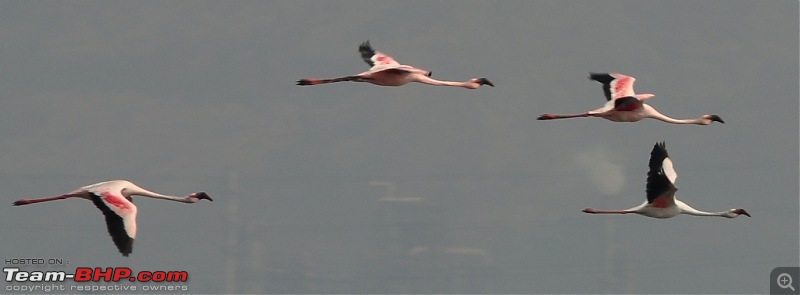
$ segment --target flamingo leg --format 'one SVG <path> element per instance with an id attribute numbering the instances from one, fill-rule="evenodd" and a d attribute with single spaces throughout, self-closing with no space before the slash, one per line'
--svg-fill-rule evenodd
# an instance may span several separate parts
<path id="1" fill-rule="evenodd" d="M 625 214 L 632 213 L 631 211 L 621 210 L 600 210 L 591 208 L 587 208 L 582 211 L 582 212 L 586 213 L 595 214 Z"/>
<path id="2" fill-rule="evenodd" d="M 296 85 L 305 86 L 332 83 L 347 81 L 354 81 L 358 82 L 365 81 L 365 79 L 359 76 L 348 76 L 344 77 L 335 78 L 327 79 L 317 79 L 309 78 L 301 79 L 296 82 Z"/>
<path id="3" fill-rule="evenodd" d="M 588 113 L 574 114 L 542 114 L 539 118 L 538 116 L 537 120 L 543 120 L 562 119 L 568 118 L 585 117 L 589 117 L 593 115 L 591 114 L 587 112 Z"/>
<path id="4" fill-rule="evenodd" d="M 50 201 L 59 200 L 75 197 L 83 197 L 85 196 L 81 193 L 70 193 L 72 194 L 67 194 L 51 197 L 35 199 L 22 199 L 18 200 L 13 203 L 13 206 L 18 206 L 37 203 Z"/>

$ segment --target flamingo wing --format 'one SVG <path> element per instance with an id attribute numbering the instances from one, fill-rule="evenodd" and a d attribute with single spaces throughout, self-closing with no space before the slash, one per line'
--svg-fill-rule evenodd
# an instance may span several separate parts
<path id="1" fill-rule="evenodd" d="M 136 222 L 135 222 L 137 210 L 136 206 L 119 192 L 114 192 L 106 190 L 99 190 L 95 192 L 90 191 L 91 195 L 91 199 L 95 206 L 103 212 L 109 233 L 115 245 L 123 256 L 128 256 L 132 251 L 133 242 L 136 235 Z"/>
<path id="2" fill-rule="evenodd" d="M 621 97 L 613 100 L 614 105 L 613 109 L 617 111 L 635 111 L 641 109 L 643 105 L 642 101 L 635 97 L 629 96 Z"/>
<path id="3" fill-rule="evenodd" d="M 603 84 L 604 96 L 605 94 L 607 100 L 612 100 L 635 95 L 633 85 L 636 78 L 618 73 L 590 73 L 589 79 L 599 82 Z"/>
<path id="4" fill-rule="evenodd" d="M 406 65 L 394 64 L 389 65 L 377 65 L 364 72 L 358 74 L 355 76 L 363 76 L 373 74 L 378 72 L 387 71 L 394 71 L 398 73 L 418 73 L 424 75 L 429 76 L 429 72 L 421 69 Z"/>
<path id="5" fill-rule="evenodd" d="M 674 193 L 678 190 L 675 183 L 677 176 L 665 147 L 665 142 L 656 143 L 651 153 L 646 189 L 647 200 L 649 204 L 655 207 L 666 207 L 675 205 Z"/>
<path id="6" fill-rule="evenodd" d="M 588 112 L 590 114 L 600 114 L 608 112 L 614 110 L 616 105 L 614 101 L 609 101 L 601 107 Z"/>
<path id="7" fill-rule="evenodd" d="M 390 56 L 378 51 L 373 50 L 368 40 L 362 43 L 359 47 L 359 51 L 363 60 L 373 68 L 383 65 L 398 65 L 400 64 Z"/>

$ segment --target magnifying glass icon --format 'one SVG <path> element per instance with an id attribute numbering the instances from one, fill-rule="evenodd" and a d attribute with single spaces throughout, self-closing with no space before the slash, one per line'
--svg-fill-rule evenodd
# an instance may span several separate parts
<path id="1" fill-rule="evenodd" d="M 784 289 L 789 288 L 791 291 L 796 292 L 796 290 L 792 285 L 792 276 L 787 273 L 781 273 L 777 278 L 777 283 L 780 288 Z"/>

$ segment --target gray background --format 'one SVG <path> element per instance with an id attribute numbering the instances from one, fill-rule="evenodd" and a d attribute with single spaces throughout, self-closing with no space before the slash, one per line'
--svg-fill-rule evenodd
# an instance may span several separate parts
<path id="1" fill-rule="evenodd" d="M 71 261 L 64 271 L 80 266 L 129 266 L 135 271 L 187 270 L 192 293 L 244 292 L 319 293 L 767 293 L 771 268 L 798 264 L 798 1 L 567 1 L 549 1 L 0 1 L 0 184 L 3 189 L 0 235 L 1 258 L 61 258 Z M 131 257 L 121 258 L 107 235 L 102 215 L 89 201 L 71 200 L 12 208 L 13 199 L 52 196 L 108 179 L 128 179 L 150 190 L 176 195 L 205 190 L 216 200 L 192 205 L 137 198 L 139 233 Z M 649 152 L 655 142 L 665 140 L 680 177 L 678 197 L 700 210 L 714 211 L 745 207 L 754 217 L 732 219 L 683 216 L 663 221 L 635 216 L 592 216 L 579 212 L 585 207 L 625 209 L 642 203 Z M 589 72 L 617 71 L 637 77 L 636 92 L 657 94 L 648 102 L 663 113 L 680 119 L 718 113 L 728 124 L 678 126 L 652 120 L 619 124 L 599 119 L 535 121 L 539 113 L 575 113 L 598 108 L 604 103 L 600 84 L 586 79 Z M 462 81 L 472 77 L 489 77 L 498 87 L 475 90 L 414 84 L 396 88 L 352 83 L 305 87 L 293 85 L 298 78 L 344 76 L 367 70 L 356 49 L 365 39 L 400 62 L 433 71 L 435 78 Z"/>

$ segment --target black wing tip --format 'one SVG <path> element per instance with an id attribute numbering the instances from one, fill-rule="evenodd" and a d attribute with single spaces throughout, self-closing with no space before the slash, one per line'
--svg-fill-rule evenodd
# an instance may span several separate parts
<path id="1" fill-rule="evenodd" d="M 359 51 L 363 60 L 371 67 L 375 65 L 373 61 L 370 59 L 375 55 L 375 51 L 372 48 L 370 44 L 369 40 L 366 41 L 361 43 L 359 47 Z"/>
<path id="2" fill-rule="evenodd" d="M 661 142 L 656 142 L 653 148 L 653 152 L 662 152 L 665 154 L 667 154 L 666 146 L 665 145 L 665 141 L 659 141 Z"/>
<path id="3" fill-rule="evenodd" d="M 660 170 L 657 168 L 660 168 L 662 163 L 665 159 L 669 157 L 669 155 L 666 148 L 665 141 L 660 142 L 656 142 L 651 152 L 651 160 L 650 164 L 651 172 L 649 173 L 654 173 L 658 171 L 651 171 L 653 170 Z"/>
<path id="4" fill-rule="evenodd" d="M 591 72 L 590 71 L 588 79 L 603 83 L 610 83 L 610 82 L 615 79 L 608 73 L 595 73 Z"/>
<path id="5" fill-rule="evenodd" d="M 111 235 L 114 243 L 117 247 L 119 251 L 123 256 L 128 257 L 130 253 L 132 253 L 134 238 L 129 237 L 124 231 L 121 235 Z"/>
<path id="6" fill-rule="evenodd" d="M 611 94 L 610 84 L 615 78 L 608 73 L 597 73 L 589 72 L 589 79 L 603 84 L 603 91 L 607 101 L 609 101 L 612 99 Z"/>
<path id="7" fill-rule="evenodd" d="M 369 40 L 362 42 L 359 47 L 359 51 L 364 52 L 369 52 L 374 54 L 374 50 L 372 48 Z"/>
<path id="8" fill-rule="evenodd" d="M 111 237 L 114 244 L 122 255 L 126 257 L 132 252 L 132 249 L 134 238 L 130 237 L 125 230 L 123 218 L 115 214 L 97 195 L 92 195 L 91 200 L 102 213 L 105 217 L 108 232 Z"/>
<path id="9" fill-rule="evenodd" d="M 132 252 L 132 247 L 134 239 L 133 238 L 129 238 L 129 240 L 122 243 L 125 243 L 120 247 L 118 247 L 118 248 L 120 252 L 124 257 L 128 257 Z"/>
<path id="10" fill-rule="evenodd" d="M 665 141 L 656 142 L 651 153 L 649 164 L 649 169 L 647 175 L 646 195 L 649 205 L 657 198 L 661 196 L 661 194 L 670 189 L 671 185 L 674 189 L 674 184 L 669 180 L 665 174 L 662 166 L 665 159 L 669 157 L 666 150 Z"/>

